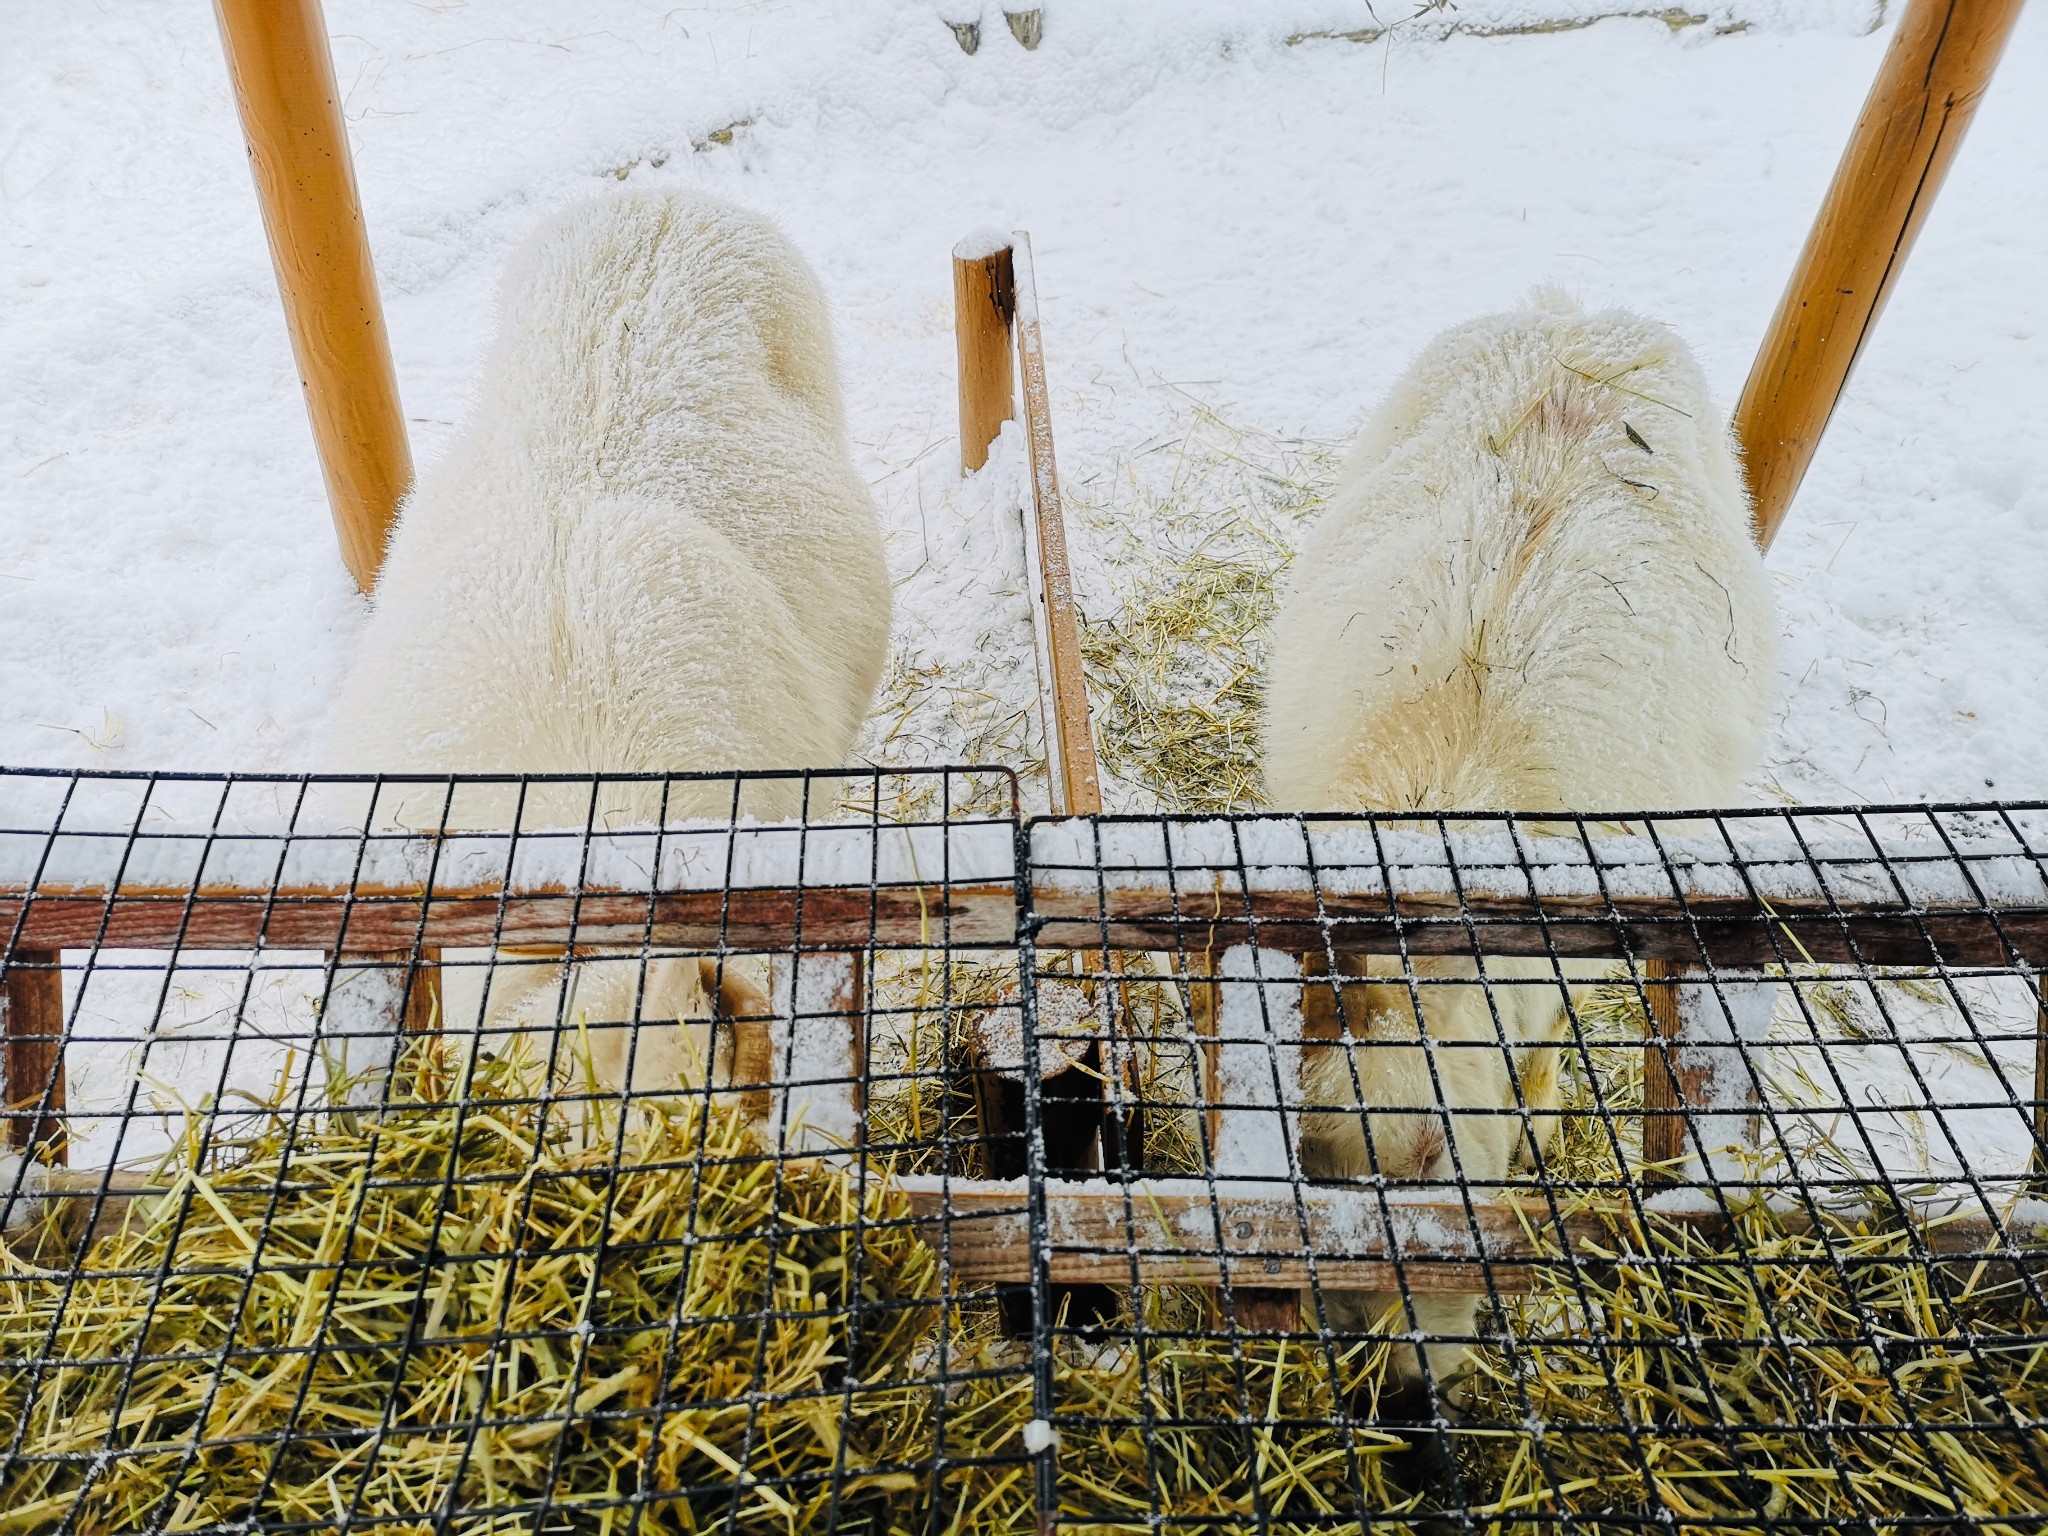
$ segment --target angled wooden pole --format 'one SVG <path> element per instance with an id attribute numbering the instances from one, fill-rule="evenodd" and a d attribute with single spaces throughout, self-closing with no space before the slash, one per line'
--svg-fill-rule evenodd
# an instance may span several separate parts
<path id="1" fill-rule="evenodd" d="M 1034 537 L 1026 540 L 1027 549 L 1036 555 L 1035 608 L 1040 617 L 1040 665 L 1049 682 L 1045 700 L 1049 779 L 1053 782 L 1056 813 L 1070 815 L 1096 815 L 1102 808 L 1099 774 L 1084 679 L 1077 617 L 1055 461 L 1044 356 L 1029 233 L 1015 230 L 1013 252 L 1016 289 L 1016 330 L 1032 481 Z"/>
<path id="2" fill-rule="evenodd" d="M 1866 339 L 1880 314 L 1958 149 L 2025 0 L 1909 0 L 1752 370 L 1735 414 L 1735 432 L 1745 452 L 1758 542 L 1767 548 L 1790 506 Z"/>
<path id="3" fill-rule="evenodd" d="M 1008 237 L 984 230 L 964 238 L 953 251 L 961 462 L 963 474 L 982 469 L 1004 422 L 1015 418 L 1012 342 L 1016 297 L 1012 252 Z"/>
<path id="4" fill-rule="evenodd" d="M 319 0 L 214 0 L 277 279 L 344 562 L 362 591 L 373 588 L 397 505 L 412 483 L 411 458 Z"/>

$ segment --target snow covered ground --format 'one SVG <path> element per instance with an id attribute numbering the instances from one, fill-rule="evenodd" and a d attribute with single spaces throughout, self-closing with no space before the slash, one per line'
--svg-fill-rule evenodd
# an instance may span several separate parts
<path id="1" fill-rule="evenodd" d="M 1203 406 L 1268 435 L 1340 438 L 1428 336 L 1550 277 L 1667 318 L 1697 347 L 1718 390 L 1732 400 L 1886 41 L 1874 0 L 1714 0 L 1698 25 L 1642 15 L 1565 30 L 1511 30 L 1644 6 L 1584 0 L 1480 0 L 1380 37 L 1364 0 L 1052 0 L 1042 48 L 1026 54 L 990 12 L 982 51 L 966 57 L 927 0 L 647 3 L 642 0 L 329 0 L 329 19 L 416 452 L 430 459 L 458 419 L 505 254 L 551 208 L 617 185 L 698 185 L 772 210 L 812 257 L 834 302 L 855 440 L 890 528 L 902 630 L 942 665 L 978 658 L 994 694 L 1022 705 L 1031 684 L 998 591 L 1017 589 L 985 497 L 955 498 L 948 247 L 975 225 L 1028 226 L 1037 240 L 1063 477 L 1084 502 L 1114 477 L 1154 474 Z M 131 767 L 315 768 L 318 724 L 364 609 L 337 560 L 209 8 L 150 0 L 14 0 L 0 28 L 0 762 Z M 1782 599 L 1784 709 L 1758 793 L 1811 801 L 2048 793 L 2048 699 L 2032 684 L 2048 661 L 2048 444 L 2035 428 L 2048 397 L 2048 15 L 2035 10 L 2021 29 L 1772 559 Z M 1106 554 L 1082 533 L 1083 599 L 1107 602 Z"/>

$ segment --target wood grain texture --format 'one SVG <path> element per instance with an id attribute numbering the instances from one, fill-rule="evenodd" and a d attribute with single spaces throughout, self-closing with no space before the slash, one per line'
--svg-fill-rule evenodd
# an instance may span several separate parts
<path id="1" fill-rule="evenodd" d="M 1643 1252 L 1643 1218 L 1622 1200 L 1553 1207 L 1539 1196 L 1499 1195 L 1429 1201 L 1356 1189 L 1306 1187 L 1297 1192 L 1251 1194 L 1163 1180 L 1156 1183 L 1046 1185 L 1046 1213 L 1054 1283 L 1219 1285 L 1226 1274 L 1240 1298 L 1250 1292 L 1255 1317 L 1266 1292 L 1316 1286 L 1326 1289 L 1396 1290 L 1461 1294 L 1530 1290 L 1537 1265 L 1571 1254 L 1588 1263 L 1605 1263 L 1618 1251 Z M 913 1220 L 949 1258 L 952 1285 L 1023 1283 L 1031 1278 L 1028 1201 L 1021 1180 L 999 1185 L 930 1178 L 903 1180 Z M 2041 1234 L 2009 1224 L 2001 1232 L 1984 1216 L 1926 1213 L 1920 1239 L 1932 1254 L 2000 1257 Z M 1711 1208 L 1659 1214 L 1656 1221 L 1737 1242 L 1723 1213 Z M 1811 1217 L 1790 1211 L 1781 1217 L 1787 1232 L 1811 1231 Z"/>
<path id="2" fill-rule="evenodd" d="M 1745 453 L 1758 543 L 1768 548 L 1790 506 L 1858 358 L 1922 228 L 2025 0 L 1912 0 L 1898 25 L 1842 159 L 1759 351 L 1735 413 L 1735 433 Z"/>
<path id="3" fill-rule="evenodd" d="M 1026 539 L 1028 552 L 1035 553 L 1037 613 L 1047 757 L 1056 815 L 1098 815 L 1102 807 L 1099 774 L 1083 672 L 1078 624 L 1056 467 L 1044 352 L 1035 291 L 1035 271 L 1028 232 L 1014 231 L 1019 298 L 1017 334 L 1032 482 L 1032 537 Z"/>
<path id="4" fill-rule="evenodd" d="M 976 248 L 965 241 L 955 249 L 953 261 L 961 466 L 963 474 L 981 470 L 1003 423 L 1016 417 L 1011 334 L 1015 316 L 1015 284 L 1011 250 L 1006 247 L 991 253 L 961 254 Z"/>
<path id="5" fill-rule="evenodd" d="M 1759 965 L 1803 962 L 1913 967 L 1947 963 L 1997 966 L 2048 961 L 2048 905 L 1926 907 L 1904 911 L 1895 902 L 1874 905 L 1787 897 L 1772 900 L 1768 910 L 1750 898 L 1546 895 L 1539 899 L 1469 888 L 1464 894 L 1364 892 L 1283 890 L 1226 893 L 1217 901 L 1188 883 L 1179 888 L 1135 884 L 1111 886 L 1106 893 L 1041 883 L 1032 896 L 1039 944 L 1054 946 L 1155 950 L 1250 943 L 1307 954 L 1332 943 L 1339 952 L 1364 954 L 1495 955 L 1667 959 L 1695 968 L 1749 969 Z"/>
<path id="6" fill-rule="evenodd" d="M 1422 1201 L 1357 1189 L 1305 1188 L 1298 1195 L 1192 1187 L 1184 1180 L 1123 1185 L 1047 1183 L 1046 1208 L 1054 1284 L 1220 1283 L 1226 1270 L 1239 1301 L 1238 1326 L 1251 1327 L 1268 1293 L 1307 1287 L 1458 1294 L 1527 1292 L 1539 1263 L 1557 1264 L 1564 1254 L 1599 1271 L 1618 1252 L 1644 1252 L 1644 1218 L 1622 1200 L 1553 1207 L 1533 1194 Z M 1032 1277 L 1028 1198 L 1022 1179 L 1003 1183 L 922 1176 L 895 1181 L 907 1200 L 909 1219 L 938 1253 L 949 1294 L 971 1286 L 1028 1284 Z M 62 1202 L 59 1225 L 73 1241 L 107 1235 L 172 1192 L 143 1174 L 103 1169 L 49 1172 L 36 1193 Z M 2043 1230 L 2008 1220 L 1996 1226 L 1982 1214 L 1958 1214 L 1938 1206 L 1911 1213 L 1925 1253 L 1954 1260 L 1963 1276 L 2024 1261 L 2038 1269 Z M 1654 1219 L 1668 1229 L 1691 1228 L 1718 1242 L 1737 1241 L 1723 1213 L 1706 1209 L 1661 1213 Z M 1788 1234 L 1812 1231 L 1811 1214 L 1788 1210 L 1779 1218 Z M 1870 1264 L 1918 1265 L 1919 1258 L 1873 1256 Z M 1860 1239 L 1844 1235 L 1845 1256 Z M 1392 1225 L 1383 1218 L 1390 1206 L 1400 1214 Z"/>
<path id="7" fill-rule="evenodd" d="M 345 565 L 364 592 L 373 589 L 398 504 L 412 483 L 413 469 L 320 0 L 215 0 L 215 7 L 294 353 Z"/>
<path id="8" fill-rule="evenodd" d="M 2032 1167 L 2038 1181 L 2048 1184 L 2048 1009 L 2037 1002 L 2033 1093 L 2036 1101 L 2029 1118 L 2035 1140 Z M 2035 984 L 2037 988 L 2043 985 L 2037 977 Z"/>
<path id="9" fill-rule="evenodd" d="M 1681 1063 L 1676 1043 L 1680 1030 L 1679 987 L 1674 984 L 1684 969 L 1674 962 L 1654 960 L 1646 963 L 1644 993 L 1652 1030 L 1645 1045 L 1644 1082 L 1643 1160 L 1645 1164 L 1673 1164 L 1686 1155 L 1686 1119 L 1678 1112 L 1701 1101 L 1704 1069 Z"/>
<path id="10" fill-rule="evenodd" d="M 1891 966 L 2031 964 L 2048 969 L 2048 905 L 1876 906 L 1781 898 L 1767 910 L 1748 898 L 1640 896 L 1531 898 L 1469 889 L 1463 898 L 1429 893 L 1384 894 L 1280 890 L 1228 896 L 1219 904 L 1162 886 L 1112 886 L 1105 894 L 1041 885 L 1031 896 L 1037 943 L 1047 949 L 1208 952 L 1242 942 L 1313 954 L 1330 938 L 1346 954 L 1485 954 L 1671 960 L 1692 968 L 1742 969 L 1797 962 Z M 953 949 L 1008 948 L 1018 937 L 1017 887 L 1003 884 L 682 891 L 532 890 L 509 896 L 494 887 L 439 887 L 432 893 L 387 887 L 180 888 L 0 885 L 0 920 L 25 948 L 247 949 L 258 946 L 376 955 L 442 948 L 601 947 L 643 942 L 683 949 L 784 952 L 800 930 L 806 952 L 924 946 L 940 931 Z"/>
<path id="11" fill-rule="evenodd" d="M 407 989 L 402 1024 L 407 1034 L 439 1033 L 442 1026 L 441 958 L 439 948 L 423 948 L 407 979 Z M 412 960 L 408 952 L 395 957 L 401 965 Z"/>
<path id="12" fill-rule="evenodd" d="M 10 952 L 0 992 L 0 1084 L 8 1114 L 4 1141 L 10 1148 L 34 1150 L 47 1161 L 62 1161 L 64 1154 L 63 1119 L 66 1090 L 62 1043 L 65 1021 L 59 951 L 24 948 L 18 943 Z"/>
<path id="13" fill-rule="evenodd" d="M 1016 886 L 1007 883 L 969 887 L 841 887 L 782 890 L 693 891 L 656 896 L 627 892 L 534 890 L 507 897 L 494 887 L 443 887 L 433 893 L 385 887 L 286 887 L 275 893 L 211 888 L 196 895 L 184 889 L 41 887 L 26 903 L 21 887 L 0 885 L 0 924 L 20 924 L 21 941 L 30 947 L 249 948 L 319 949 L 366 956 L 425 948 L 590 949 L 651 943 L 679 949 L 786 952 L 800 930 L 805 950 L 849 950 L 877 944 L 919 947 L 941 930 L 951 948 L 1008 947 L 1016 936 Z"/>

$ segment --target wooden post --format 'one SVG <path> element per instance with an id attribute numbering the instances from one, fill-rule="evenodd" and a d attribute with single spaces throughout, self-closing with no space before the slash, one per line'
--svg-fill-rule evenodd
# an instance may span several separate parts
<path id="1" fill-rule="evenodd" d="M 1040 658 L 1049 686 L 1043 693 L 1049 778 L 1052 783 L 1055 815 L 1097 815 L 1103 807 L 1082 665 L 1081 650 L 1054 455 L 1045 364 L 1029 234 L 1020 230 L 1013 234 L 1018 345 L 1033 488 L 1034 537 L 1026 540 L 1027 552 L 1036 555 L 1035 609 L 1040 617 Z"/>
<path id="2" fill-rule="evenodd" d="M 1767 548 L 1787 513 L 1852 369 L 1922 226 L 2022 8 L 2023 0 L 1909 0 L 1735 410 L 1735 433 L 1745 452 L 1758 543 Z"/>
<path id="3" fill-rule="evenodd" d="M 421 948 L 412 969 L 402 1020 L 404 1032 L 410 1034 L 441 1033 L 443 1028 L 441 985 L 441 953 L 439 949 Z M 395 956 L 397 964 L 404 965 L 412 956 Z"/>
<path id="4" fill-rule="evenodd" d="M 2037 1185 L 2048 1185 L 2048 1003 L 2037 1003 L 2034 1079 L 2034 1096 L 2036 1101 L 2029 1118 L 2036 1145 L 2031 1163 Z M 2048 988 L 2048 984 L 2037 974 L 2033 981 L 2038 993 Z"/>
<path id="5" fill-rule="evenodd" d="M 1765 1045 L 1780 984 L 1751 971 L 1723 970 L 1710 986 L 1705 975 L 1670 962 L 1651 961 L 1644 965 L 1645 995 L 1651 1019 L 1651 1037 L 1645 1044 L 1644 1107 L 1643 1162 L 1666 1165 L 1653 1177 L 1727 1179 L 1727 1153 L 1750 1162 L 1757 1156 L 1761 1129 L 1753 1052 Z M 1695 984 L 1681 987 L 1679 978 L 1690 973 Z"/>
<path id="6" fill-rule="evenodd" d="M 1701 1088 L 1699 1069 L 1681 1065 L 1679 1041 L 1681 1026 L 1677 980 L 1682 968 L 1669 961 L 1651 960 L 1644 963 L 1645 996 L 1652 1032 L 1644 1048 L 1642 1162 L 1647 1165 L 1664 1165 L 1657 1177 L 1668 1177 L 1687 1152 L 1685 1107 L 1699 1100 Z"/>
<path id="7" fill-rule="evenodd" d="M 773 1018 L 769 1021 L 772 1079 L 766 1134 L 769 1144 L 780 1153 L 845 1150 L 857 1147 L 864 1138 L 865 1002 L 864 956 L 861 952 L 825 953 L 806 951 L 776 957 L 772 964 Z"/>
<path id="8" fill-rule="evenodd" d="M 1218 980 L 1208 986 L 1216 1002 L 1205 1024 L 1213 1042 L 1206 1053 L 1203 1095 L 1210 1114 L 1211 1173 L 1226 1179 L 1287 1179 L 1299 1163 L 1300 1079 L 1304 1025 L 1300 957 L 1273 950 L 1234 946 L 1222 956 Z M 1234 1325 L 1245 1331 L 1291 1333 L 1301 1328 L 1302 1294 L 1295 1288 L 1238 1285 L 1230 1290 Z M 1224 1099 L 1233 1092 L 1263 1099 L 1277 1060 L 1279 1086 L 1270 1108 L 1243 1102 L 1225 1106 Z M 1220 1288 L 1214 1296 L 1220 1314 L 1224 1298 Z"/>
<path id="9" fill-rule="evenodd" d="M 16 949 L 8 960 L 0 993 L 0 1077 L 6 1108 L 14 1113 L 6 1122 L 6 1144 L 59 1164 L 65 1160 L 63 1113 L 66 1099 L 62 1039 L 65 1026 L 60 952 Z"/>
<path id="10" fill-rule="evenodd" d="M 365 593 L 374 586 L 397 506 L 412 482 L 412 464 L 319 0 L 214 0 L 285 314 L 345 565 Z"/>
<path id="11" fill-rule="evenodd" d="M 1015 418 L 1012 349 L 1012 330 L 1015 314 L 1015 286 L 1011 246 L 999 235 L 983 231 L 963 239 L 953 251 L 961 464 L 963 475 L 982 469 L 1003 423 Z"/>

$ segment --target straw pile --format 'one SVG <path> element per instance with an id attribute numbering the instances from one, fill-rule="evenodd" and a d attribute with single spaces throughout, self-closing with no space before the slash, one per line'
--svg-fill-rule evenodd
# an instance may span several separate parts
<path id="1" fill-rule="evenodd" d="M 1082 647 L 1107 804 L 1111 810 L 1211 811 L 1252 808 L 1260 798 L 1256 740 L 1267 625 L 1303 519 L 1316 506 L 1334 465 L 1336 443 L 1270 435 L 1235 425 L 1201 403 L 1189 401 L 1172 431 L 1064 484 L 1064 507 L 1083 623 Z M 1019 770 L 1030 807 L 1043 809 L 1045 764 L 1019 508 L 1029 495 L 1021 439 L 1003 438 L 983 471 L 962 482 L 935 459 L 917 488 L 920 557 L 897 591 L 904 624 L 858 753 L 863 760 L 887 764 L 1004 763 Z M 982 808 L 1007 811 L 990 796 Z"/>
<path id="2" fill-rule="evenodd" d="M 1205 813 L 1253 810 L 1262 800 L 1257 746 L 1267 634 L 1281 581 L 1306 518 L 1315 509 L 1334 466 L 1335 443 L 1280 437 L 1239 427 L 1205 406 L 1195 405 L 1184 436 L 1145 450 L 1070 489 L 1069 510 L 1101 564 L 1110 599 L 1091 612 L 1081 642 L 1110 810 Z M 1163 467 L 1139 468 L 1149 451 L 1172 455 Z"/>
<path id="3" fill-rule="evenodd" d="M 292 1125 L 279 1094 L 261 1131 L 233 1145 L 186 1145 L 160 1172 L 172 1193 L 97 1243 L 76 1283 L 10 1255 L 0 1277 L 0 1420 L 21 1437 L 0 1492 L 0 1532 L 51 1529 L 71 1510 L 79 1531 L 178 1530 L 248 1519 L 415 1531 L 445 1508 L 508 1509 L 491 1530 L 633 1529 L 629 1499 L 639 1488 L 701 1491 L 647 1507 L 643 1530 L 790 1530 L 821 1526 L 835 1501 L 842 1523 L 885 1528 L 888 1509 L 922 1481 L 902 1466 L 927 1454 L 929 1393 L 904 1371 L 932 1316 L 935 1273 L 932 1253 L 900 1224 L 900 1200 L 817 1164 L 759 1160 L 740 1121 L 719 1110 L 650 1117 L 591 1142 L 542 1125 L 526 1070 L 484 1061 L 466 1111 L 440 1101 L 399 1108 L 355 1130 L 322 1118 Z M 448 1083 L 423 1050 L 406 1068 L 420 1099 L 446 1099 Z"/>
<path id="4" fill-rule="evenodd" d="M 1986 1531 L 2020 1531 L 2048 1502 L 2048 1439 L 2036 1428 L 2048 1414 L 2048 1327 L 2040 1287 L 2008 1266 L 1924 1263 L 1925 1231 L 1911 1231 L 1877 1188 L 1860 1210 L 1822 1214 L 1818 1226 L 1731 1193 L 1732 1228 L 1712 1238 L 1694 1226 L 1656 1219 L 1611 1218 L 1604 1248 L 1577 1257 L 1615 1261 L 1543 1270 L 1500 1320 L 1516 1347 L 1480 1351 L 1460 1447 L 1461 1493 L 1495 1530 L 1537 1532 L 1568 1512 L 1587 1530 L 1638 1530 L 1645 1514 L 1754 1529 L 1757 1515 L 1823 1529 L 1913 1529 L 1979 1519 Z M 1547 1162 L 1555 1187 L 1607 1191 L 1608 1206 L 1638 1157 L 1634 1120 L 1607 1121 L 1641 1107 L 1643 1013 L 1634 987 L 1598 987 L 1577 1011 L 1591 1049 L 1569 1079 L 1568 1116 Z M 1813 1015 L 1854 1030 L 1856 995 L 1803 969 L 1801 990 Z M 1925 997 L 1927 984 L 1903 976 L 1886 984 Z M 1781 1177 L 1784 1170 L 1759 1161 L 1755 1177 Z"/>
<path id="5" fill-rule="evenodd" d="M 1576 1513 L 1592 1531 L 1609 1515 L 1636 1529 L 1643 1514 L 1665 1509 L 1682 1522 L 1812 1521 L 1804 1529 L 1940 1529 L 1969 1518 L 1998 1533 L 2032 1528 L 2048 1501 L 2048 1441 L 2038 1428 L 2048 1407 L 2048 1346 L 2038 1288 L 2002 1265 L 1931 1266 L 1915 1258 L 1921 1239 L 1875 1216 L 1833 1219 L 1816 1233 L 1789 1232 L 1779 1218 L 1754 1207 L 1738 1213 L 1732 1236 L 1716 1242 L 1671 1223 L 1647 1222 L 1616 1231 L 1612 1252 L 1634 1254 L 1591 1281 L 1549 1270 L 1509 1319 L 1520 1349 L 1485 1352 L 1463 1467 L 1480 1513 L 1534 1531 L 1534 1516 Z"/>

